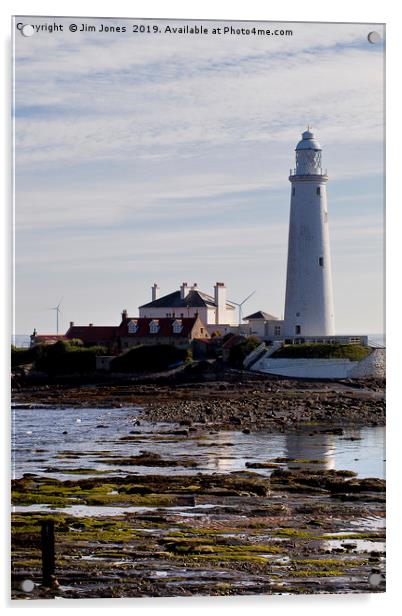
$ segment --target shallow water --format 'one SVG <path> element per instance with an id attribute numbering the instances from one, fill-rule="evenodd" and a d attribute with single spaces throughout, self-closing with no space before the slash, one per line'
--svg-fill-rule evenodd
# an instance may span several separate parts
<path id="1" fill-rule="evenodd" d="M 297 462 L 288 462 L 289 468 L 331 469 L 346 469 L 355 471 L 359 477 L 372 477 L 385 478 L 385 427 L 376 427 L 345 429 L 343 436 L 319 433 L 325 426 L 306 426 L 289 435 L 263 432 L 247 434 L 231 431 L 210 433 L 208 429 L 191 432 L 188 437 L 168 434 L 179 427 L 173 424 L 141 422 L 140 426 L 135 424 L 139 409 L 95 409 L 59 408 L 23 409 L 16 407 L 13 411 L 12 453 L 13 459 L 13 476 L 17 478 L 28 472 L 50 476 L 60 479 L 72 479 L 78 476 L 74 471 L 81 468 L 80 477 L 94 475 L 93 470 L 107 474 L 149 473 L 190 474 L 197 472 L 229 472 L 246 470 L 245 462 L 263 462 L 278 457 L 294 458 Z M 105 463 L 101 459 L 113 462 L 113 457 L 120 458 L 139 455 L 142 450 L 160 454 L 164 460 L 196 460 L 197 468 L 174 466 L 165 468 L 142 466 L 120 466 L 117 459 L 115 464 Z M 270 474 L 272 469 L 256 469 L 260 473 Z M 133 437 L 131 441 L 119 440 L 128 436 Z M 88 469 L 88 473 L 82 473 L 82 469 Z M 46 469 L 55 468 L 57 473 Z M 140 434 L 129 434 L 134 430 Z"/>
<path id="2" fill-rule="evenodd" d="M 18 513 L 41 512 L 51 513 L 53 511 L 75 517 L 105 517 L 122 515 L 128 513 L 146 513 L 155 512 L 156 509 L 163 514 L 168 513 L 174 513 L 183 517 L 189 516 L 194 517 L 200 517 L 205 514 L 200 512 L 197 513 L 193 511 L 193 507 L 187 506 L 165 506 L 161 507 L 129 506 L 103 506 L 72 505 L 68 507 L 63 507 L 45 504 L 35 504 L 31 505 L 14 507 L 14 512 Z M 206 513 L 209 508 L 218 508 L 222 505 L 210 503 L 197 505 L 197 509 L 204 509 Z"/>

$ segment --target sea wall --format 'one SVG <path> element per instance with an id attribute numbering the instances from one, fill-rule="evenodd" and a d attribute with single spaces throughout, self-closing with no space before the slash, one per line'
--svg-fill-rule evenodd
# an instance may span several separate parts
<path id="1" fill-rule="evenodd" d="M 297 378 L 327 378 L 332 379 L 355 378 L 385 378 L 385 349 L 375 349 L 364 359 L 358 362 L 351 361 L 347 359 L 307 359 L 275 358 L 264 356 L 254 363 L 250 370 L 254 371 Z"/>
<path id="2" fill-rule="evenodd" d="M 385 348 L 373 349 L 372 353 L 362 360 L 354 367 L 349 375 L 350 378 L 368 378 L 372 377 L 379 378 L 385 378 L 386 370 L 386 352 Z"/>

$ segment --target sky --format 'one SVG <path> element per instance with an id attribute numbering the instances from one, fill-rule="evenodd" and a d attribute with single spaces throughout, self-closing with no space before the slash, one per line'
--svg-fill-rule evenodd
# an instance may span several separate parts
<path id="1" fill-rule="evenodd" d="M 55 305 L 61 300 L 60 331 L 67 329 L 69 320 L 79 324 L 117 325 L 123 308 L 135 317 L 139 305 L 149 301 L 153 282 L 159 283 L 162 295 L 177 289 L 183 280 L 212 295 L 215 281 L 226 282 L 228 298 L 238 303 L 255 290 L 243 310 L 247 313 L 261 309 L 280 318 L 284 311 L 290 194 L 289 169 L 294 167 L 294 148 L 309 123 L 323 147 L 323 165 L 328 171 L 328 202 L 337 333 L 379 333 L 383 331 L 384 172 L 383 43 L 372 45 L 366 39 L 371 26 L 355 24 L 264 23 L 264 27 L 293 29 L 293 37 L 132 33 L 132 23 L 161 27 L 191 25 L 196 21 L 62 19 L 42 18 L 16 19 L 29 24 L 64 24 L 63 32 L 40 31 L 28 38 L 15 31 L 15 334 L 56 331 Z M 126 33 L 69 32 L 69 24 L 82 24 L 126 26 Z M 201 22 L 206 27 L 262 27 L 262 23 Z M 384 36 L 383 27 L 371 27 Z"/>

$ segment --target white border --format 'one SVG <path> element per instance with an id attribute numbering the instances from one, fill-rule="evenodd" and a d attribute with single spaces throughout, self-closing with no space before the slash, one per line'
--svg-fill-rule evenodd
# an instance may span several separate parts
<path id="1" fill-rule="evenodd" d="M 9 347 L 11 328 L 11 310 L 8 301 L 2 301 L 1 354 L 1 371 L 4 395 L 1 410 L 3 420 L 3 450 L 6 454 L 2 467 L 2 553 L 0 578 L 2 583 L 2 607 L 17 614 L 28 609 L 35 612 L 39 610 L 73 608 L 75 615 L 101 610 L 129 609 L 141 614 L 186 614 L 190 609 L 193 616 L 209 611 L 226 613 L 251 608 L 255 614 L 265 614 L 271 609 L 285 615 L 296 612 L 298 616 L 320 614 L 333 615 L 343 610 L 367 614 L 392 614 L 399 601 L 398 588 L 400 573 L 400 483 L 399 479 L 401 462 L 398 450 L 401 424 L 398 416 L 400 395 L 399 390 L 402 341 L 400 323 L 398 289 L 401 285 L 401 256 L 398 250 L 402 226 L 401 199 L 397 195 L 396 181 L 401 172 L 400 153 L 400 133 L 402 104 L 400 90 L 400 68 L 402 28 L 401 12 L 396 0 L 339 0 L 332 2 L 305 0 L 289 0 L 273 4 L 266 1 L 250 0 L 238 4 L 228 0 L 203 0 L 195 4 L 184 0 L 150 0 L 146 2 L 116 0 L 112 2 L 83 0 L 35 0 L 4 0 L 1 6 L 0 28 L 4 53 L 2 65 L 2 102 L 3 160 L 0 168 L 3 202 L 1 278 L 3 297 L 10 299 L 11 244 L 10 239 L 11 213 L 10 207 L 10 110 L 11 91 L 10 86 L 10 18 L 12 14 L 111 16 L 168 18 L 237 19 L 285 21 L 311 21 L 387 23 L 387 257 L 388 269 L 387 315 L 388 395 L 387 455 L 388 459 L 388 510 L 387 517 L 388 535 L 387 547 L 388 555 L 387 593 L 375 595 L 346 595 L 266 597 L 262 596 L 228 598 L 93 600 L 31 602 L 9 602 L 9 540 L 8 517 L 9 473 L 7 467 L 9 456 L 9 424 L 8 419 L 9 397 L 8 393 Z"/>

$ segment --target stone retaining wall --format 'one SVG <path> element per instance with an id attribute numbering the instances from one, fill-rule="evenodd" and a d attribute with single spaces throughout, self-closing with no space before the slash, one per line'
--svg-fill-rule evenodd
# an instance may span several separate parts
<path id="1" fill-rule="evenodd" d="M 373 349 L 372 353 L 362 360 L 354 367 L 349 375 L 350 378 L 385 378 L 386 370 L 386 352 L 385 348 L 379 348 L 377 349 Z"/>
<path id="2" fill-rule="evenodd" d="M 364 359 L 358 362 L 351 361 L 347 359 L 310 359 L 272 358 L 265 355 L 261 358 L 252 366 L 251 371 L 266 372 L 266 373 L 297 378 L 327 378 L 331 379 L 356 378 L 385 378 L 385 349 L 375 349 Z"/>

